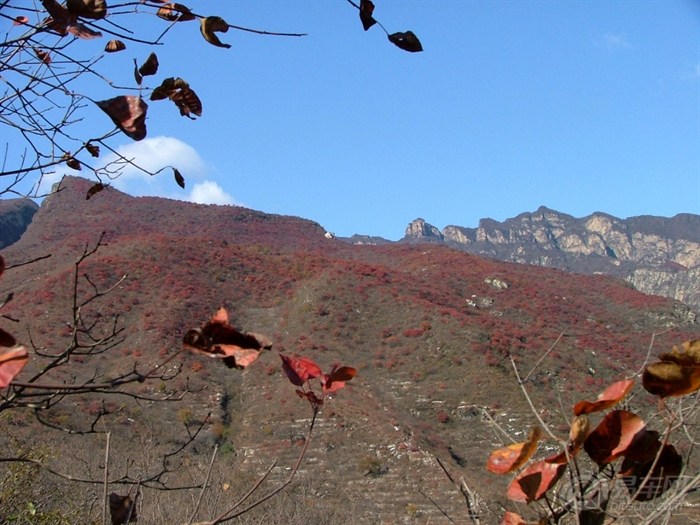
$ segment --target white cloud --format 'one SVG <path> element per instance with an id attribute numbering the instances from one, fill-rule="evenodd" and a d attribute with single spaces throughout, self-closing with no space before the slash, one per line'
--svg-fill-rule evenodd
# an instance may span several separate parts
<path id="1" fill-rule="evenodd" d="M 208 166 L 193 147 L 173 137 L 158 136 L 119 146 L 116 150 L 119 155 L 129 160 L 131 164 L 123 164 L 119 176 L 110 182 L 112 186 L 128 194 L 136 196 L 157 196 L 206 204 L 235 204 L 234 198 L 225 192 L 219 184 L 210 178 L 215 170 Z M 185 179 L 186 188 L 193 188 L 188 192 L 180 188 L 175 182 L 172 168 L 178 169 Z M 104 156 L 103 165 L 118 161 L 119 157 L 114 154 Z M 156 175 L 150 174 L 160 172 Z"/>
<path id="2" fill-rule="evenodd" d="M 229 195 L 214 181 L 207 180 L 203 182 L 195 183 L 191 191 L 187 200 L 192 202 L 204 204 L 218 204 L 227 205 L 234 204 L 233 198 Z"/>
<path id="3" fill-rule="evenodd" d="M 625 33 L 607 33 L 602 36 L 602 41 L 605 47 L 609 49 L 634 49 L 628 37 Z"/>

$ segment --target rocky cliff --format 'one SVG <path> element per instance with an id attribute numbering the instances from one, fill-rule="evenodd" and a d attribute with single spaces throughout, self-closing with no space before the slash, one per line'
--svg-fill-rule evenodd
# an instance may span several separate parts
<path id="1" fill-rule="evenodd" d="M 501 260 L 558 268 L 579 273 L 603 273 L 626 279 L 635 288 L 645 293 L 670 297 L 692 306 L 696 311 L 700 310 L 700 215 L 679 214 L 671 218 L 644 216 L 621 219 L 602 213 L 596 213 L 579 219 L 541 206 L 536 212 L 522 214 L 501 222 L 484 218 L 476 228 L 472 228 L 450 225 L 441 230 L 420 219 L 413 220 L 407 227 L 403 242 L 440 242 L 468 252 Z"/>
<path id="2" fill-rule="evenodd" d="M 19 198 L 17 199 L 0 199 L 0 249 L 4 248 L 12 244 L 18 240 L 27 228 L 38 209 L 38 205 L 33 201 L 27 198 Z"/>

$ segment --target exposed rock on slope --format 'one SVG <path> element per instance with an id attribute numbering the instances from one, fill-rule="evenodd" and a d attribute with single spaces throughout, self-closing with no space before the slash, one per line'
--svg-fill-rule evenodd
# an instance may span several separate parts
<path id="1" fill-rule="evenodd" d="M 501 222 L 490 219 L 482 219 L 477 228 L 448 225 L 442 231 L 420 219 L 411 222 L 406 230 L 405 242 L 443 242 L 465 251 L 502 260 L 557 268 L 582 273 L 604 273 L 623 278 L 644 293 L 667 296 L 691 305 L 696 310 L 700 309 L 700 216 L 692 214 L 679 214 L 671 218 L 644 216 L 621 219 L 602 213 L 595 213 L 586 217 L 578 218 L 543 207 L 532 213 L 524 213 Z"/>
<path id="2" fill-rule="evenodd" d="M 31 222 L 34 215 L 38 209 L 38 205 L 28 198 L 21 198 L 19 199 L 0 199 L 0 249 L 8 246 L 16 242 L 20 238 Z"/>

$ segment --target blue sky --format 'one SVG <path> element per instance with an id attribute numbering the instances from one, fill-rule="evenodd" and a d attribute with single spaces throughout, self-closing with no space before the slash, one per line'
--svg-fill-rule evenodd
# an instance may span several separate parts
<path id="1" fill-rule="evenodd" d="M 136 143 L 125 137 L 114 144 L 154 169 L 160 163 L 176 165 L 187 179 L 187 190 L 178 189 L 169 173 L 148 179 L 129 173 L 114 185 L 134 195 L 150 194 L 209 202 L 235 203 L 266 212 L 293 215 L 314 220 L 337 235 L 368 234 L 399 240 L 408 222 L 419 217 L 440 228 L 448 225 L 475 226 L 484 216 L 501 220 L 543 205 L 580 217 L 599 210 L 620 217 L 647 214 L 669 216 L 682 212 L 700 213 L 700 0 L 617 1 L 376 0 L 375 16 L 390 32 L 413 30 L 423 43 L 424 53 L 409 54 L 391 45 L 379 27 L 363 32 L 355 9 L 344 0 L 306 1 L 285 0 L 186 2 L 197 14 L 222 16 L 228 23 L 266 30 L 309 33 L 301 38 L 262 36 L 233 31 L 218 36 L 233 47 L 224 50 L 207 44 L 200 36 L 197 22 L 180 23 L 166 36 L 166 45 L 157 50 L 161 66 L 153 87 L 165 76 L 183 76 L 204 102 L 202 118 L 186 121 L 168 102 L 150 103 L 147 140 Z M 144 60 L 149 49 L 132 46 L 118 56 L 110 54 L 114 76 L 125 83 L 131 79 L 132 59 Z M 143 27 L 160 29 L 164 21 L 149 18 Z M 101 99 L 115 95 L 105 86 L 100 86 Z M 104 116 L 96 109 L 93 118 L 104 124 Z"/>

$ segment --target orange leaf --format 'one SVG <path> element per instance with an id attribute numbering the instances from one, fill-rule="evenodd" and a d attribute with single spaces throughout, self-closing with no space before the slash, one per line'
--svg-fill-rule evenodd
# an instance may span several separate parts
<path id="1" fill-rule="evenodd" d="M 507 497 L 513 501 L 527 503 L 541 499 L 546 493 L 560 478 L 565 471 L 566 465 L 562 464 L 549 463 L 545 461 L 540 461 L 530 465 L 519 474 L 510 484 L 507 490 Z"/>
<path id="2" fill-rule="evenodd" d="M 334 365 L 329 375 L 323 374 L 322 388 L 324 392 L 331 393 L 336 391 L 344 387 L 346 382 L 354 378 L 357 372 L 356 369 L 351 367 Z"/>
<path id="3" fill-rule="evenodd" d="M 645 422 L 636 414 L 622 410 L 617 410 L 608 414 L 593 431 L 589 434 L 584 443 L 584 449 L 591 459 L 600 465 L 605 465 L 626 454 L 636 440 L 642 438 L 646 430 Z"/>
<path id="4" fill-rule="evenodd" d="M 601 393 L 594 402 L 584 401 L 579 402 L 573 407 L 573 411 L 576 416 L 600 411 L 612 407 L 625 397 L 634 385 L 634 380 L 623 380 L 612 384 Z"/>
<path id="5" fill-rule="evenodd" d="M 28 23 L 29 21 L 28 17 L 24 16 L 17 16 L 13 21 L 13 25 L 23 25 Z"/>
<path id="6" fill-rule="evenodd" d="M 519 514 L 513 512 L 507 511 L 504 515 L 499 525 L 526 525 L 526 523 L 523 519 Z"/>
<path id="7" fill-rule="evenodd" d="M 28 361 L 28 351 L 22 346 L 16 346 L 18 347 L 0 349 L 0 388 L 6 388 L 19 373 Z"/>
<path id="8" fill-rule="evenodd" d="M 119 129 L 135 141 L 139 141 L 146 137 L 146 127 L 145 122 L 147 109 L 148 107 L 141 97 L 128 95 L 124 95 L 109 99 L 95 102 L 112 120 Z"/>
<path id="9" fill-rule="evenodd" d="M 281 354 L 280 355 L 283 364 L 283 368 L 291 383 L 297 386 L 301 386 L 309 380 L 315 378 L 322 377 L 322 372 L 319 366 L 313 361 L 307 358 L 301 357 L 292 357 Z"/>
<path id="10" fill-rule="evenodd" d="M 523 465 L 532 455 L 536 451 L 538 442 L 541 435 L 541 429 L 538 427 L 533 427 L 529 437 L 526 442 L 517 443 L 492 451 L 487 461 L 486 469 L 497 474 L 503 474 L 515 471 Z"/>
<path id="11" fill-rule="evenodd" d="M 671 353 L 660 354 L 659 362 L 648 365 L 645 369 L 643 375 L 643 386 L 650 393 L 661 397 L 685 395 L 700 390 L 700 340 L 685 341 L 680 347 L 674 346 Z"/>

